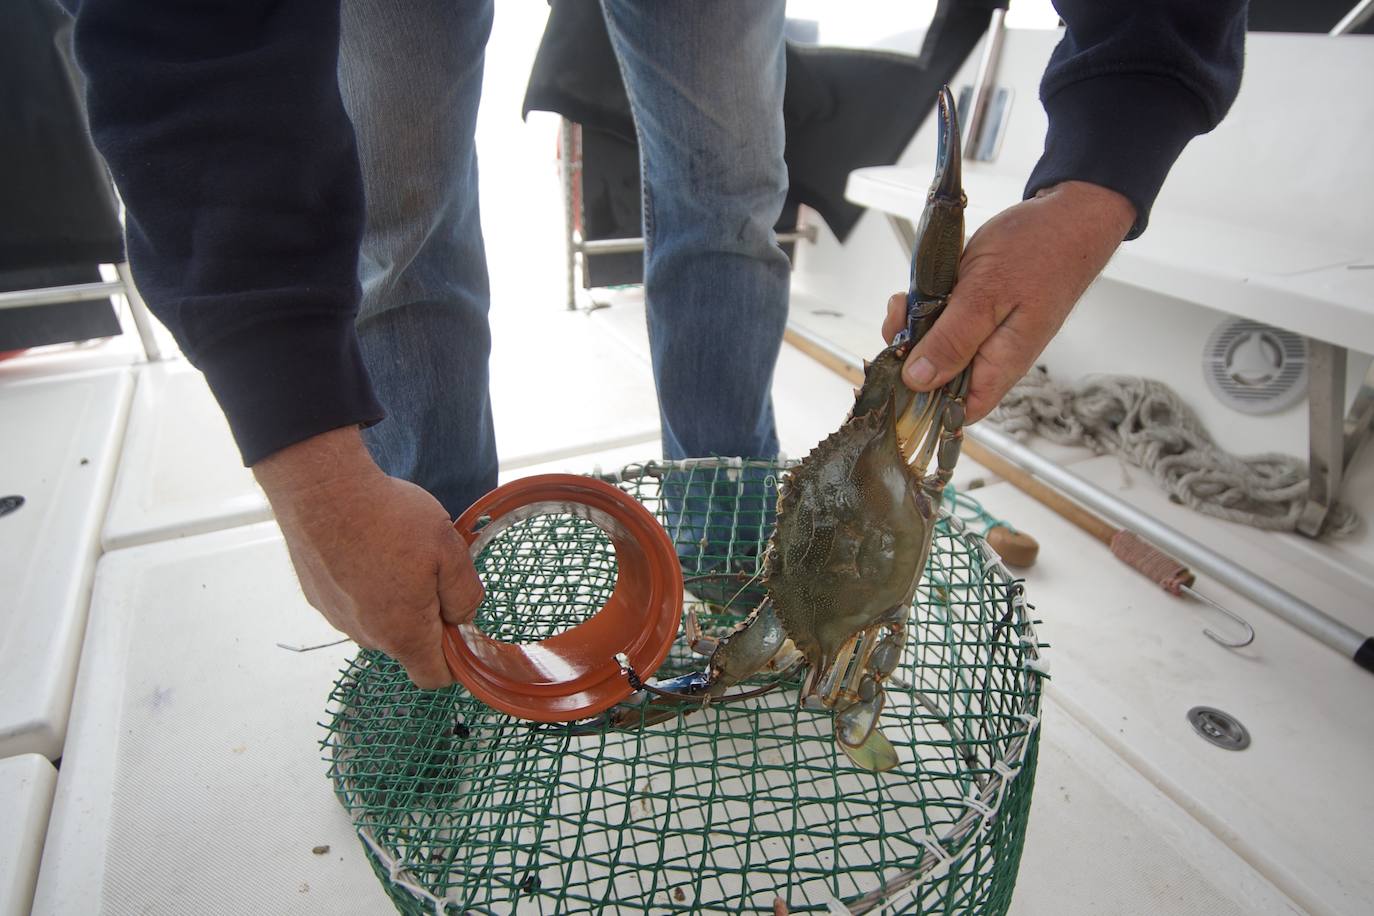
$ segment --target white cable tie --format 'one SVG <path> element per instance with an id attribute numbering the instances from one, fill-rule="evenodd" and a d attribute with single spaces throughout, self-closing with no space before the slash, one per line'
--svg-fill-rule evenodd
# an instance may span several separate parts
<path id="1" fill-rule="evenodd" d="M 914 876 L 906 886 L 886 898 L 879 912 L 884 913 L 899 906 L 908 898 L 912 897 L 928 883 L 940 880 L 948 873 L 953 861 L 951 854 L 928 832 L 916 830 L 911 833 L 912 838 L 922 845 L 936 860 L 933 866 Z"/>
<path id="2" fill-rule="evenodd" d="M 1026 723 L 1029 732 L 1033 732 L 1038 725 L 1040 718 L 1035 715 L 1027 713 L 1016 713 L 1014 717 Z"/>
<path id="3" fill-rule="evenodd" d="M 912 837 L 941 862 L 949 862 L 953 857 L 936 838 L 926 831 L 913 831 Z"/>
<path id="4" fill-rule="evenodd" d="M 990 820 L 996 813 L 998 805 L 989 806 L 974 796 L 971 795 L 963 800 L 966 807 L 974 811 L 982 816 L 984 820 Z"/>
<path id="5" fill-rule="evenodd" d="M 401 861 L 389 853 L 367 830 L 360 829 L 356 832 L 360 838 L 387 867 L 390 879 L 393 884 L 409 892 L 420 901 L 428 901 L 434 904 L 437 913 L 442 913 L 442 901 L 425 888 L 403 877 L 406 871 Z"/>
<path id="6" fill-rule="evenodd" d="M 1014 779 L 1020 768 L 1019 764 L 1016 768 L 1011 767 L 1004 761 L 1000 759 L 994 762 L 992 767 L 994 771 L 1002 776 L 1007 781 Z"/>
<path id="7" fill-rule="evenodd" d="M 886 897 L 879 910 L 879 914 L 885 914 L 890 910 L 894 911 L 904 903 L 909 897 L 914 897 L 917 891 L 924 887 L 928 877 L 924 876 L 912 877 L 910 882 L 897 892 Z M 947 871 L 949 865 L 942 859 L 938 866 Z"/>
<path id="8" fill-rule="evenodd" d="M 1028 658 L 1025 660 L 1025 667 L 1030 670 L 1042 676 L 1050 676 L 1050 659 L 1043 657 Z"/>
<path id="9" fill-rule="evenodd" d="M 1019 769 L 1024 765 L 1030 744 L 1029 740 L 1019 740 L 1015 742 L 1014 752 L 1015 769 Z"/>
<path id="10" fill-rule="evenodd" d="M 912 837 L 930 853 L 935 859 L 935 864 L 929 869 L 923 870 L 923 874 L 906 889 L 902 892 L 902 896 L 912 896 L 923 884 L 940 880 L 947 874 L 953 861 L 952 855 L 939 841 L 936 837 L 925 831 L 914 831 Z M 896 903 L 894 898 L 890 903 Z"/>

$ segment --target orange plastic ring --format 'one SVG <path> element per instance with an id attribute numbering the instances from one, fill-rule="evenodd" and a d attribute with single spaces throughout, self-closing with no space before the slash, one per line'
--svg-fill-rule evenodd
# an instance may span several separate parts
<path id="1" fill-rule="evenodd" d="M 517 644 L 492 639 L 472 624 L 445 625 L 443 649 L 450 673 L 476 697 L 499 711 L 535 721 L 565 722 L 598 714 L 627 698 L 633 691 L 614 657 L 624 652 L 637 673 L 646 678 L 661 665 L 676 638 L 682 615 L 683 585 L 681 568 L 670 538 L 648 510 L 626 492 L 596 479 L 566 474 L 545 474 L 513 481 L 486 494 L 463 513 L 454 526 L 467 542 L 475 558 L 496 534 L 522 519 L 545 514 L 573 514 L 591 521 L 611 537 L 617 562 L 615 590 L 600 611 L 587 620 L 539 643 Z M 491 520 L 476 531 L 477 520 L 486 517 Z"/>

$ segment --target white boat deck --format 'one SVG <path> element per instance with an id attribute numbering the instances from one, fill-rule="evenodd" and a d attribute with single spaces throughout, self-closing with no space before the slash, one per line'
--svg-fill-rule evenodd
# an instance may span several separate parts
<path id="1" fill-rule="evenodd" d="M 338 636 L 305 602 L 297 586 L 278 529 L 269 522 L 128 548 L 107 554 L 100 567 L 77 696 L 33 912 L 59 914 L 78 912 L 385 912 L 389 906 L 325 774 L 317 739 L 326 697 L 351 644 L 301 654 L 283 650 L 274 643 L 314 645 Z M 316 856 L 311 850 L 325 844 L 330 853 Z"/>
<path id="2" fill-rule="evenodd" d="M 350 645 L 296 655 L 274 645 L 327 642 L 334 632 L 303 602 L 274 524 L 224 507 L 262 502 L 191 371 L 175 363 L 0 385 L 5 418 L 50 416 L 55 395 L 96 397 L 106 450 L 115 452 L 131 390 L 133 402 L 117 485 L 103 530 L 148 543 L 111 549 L 100 562 L 69 733 L 49 754 L 63 761 L 38 889 L 36 912 L 164 910 L 326 912 L 384 910 L 384 898 L 333 795 L 315 742 L 328 688 Z M 1357 843 L 1341 843 L 1374 813 L 1373 795 L 1360 778 L 1374 722 L 1363 698 L 1368 675 L 1219 586 L 1207 589 L 1256 624 L 1256 645 L 1233 654 L 1203 638 L 1201 626 L 1226 623 L 1150 587 L 1084 536 L 973 464 L 960 462 L 960 483 L 990 482 L 975 493 L 989 509 L 1038 536 L 1045 548 L 1026 580 L 1054 661 L 1038 785 L 1015 912 L 1358 913 L 1374 899 Z M 503 449 L 514 443 L 513 475 L 549 469 L 589 470 L 657 456 L 656 437 L 639 442 L 643 389 L 623 401 L 622 425 L 598 425 L 597 387 L 560 401 L 556 423 L 576 446 L 555 455 L 518 430 L 542 415 L 536 398 L 497 401 Z M 1116 460 L 1061 448 L 1060 460 L 1187 531 L 1220 526 L 1277 574 L 1287 588 L 1306 589 L 1302 552 L 1286 553 L 1287 539 L 1200 519 L 1166 501 L 1139 471 L 1128 486 Z M 775 397 L 786 452 L 799 457 L 832 428 L 850 402 L 849 384 L 788 346 L 779 365 Z M 597 360 L 635 386 L 649 384 L 641 305 L 626 297 L 607 310 L 559 316 L 588 334 L 578 345 L 609 347 L 620 358 Z M 1250 728 L 1256 744 L 1239 755 L 1213 748 L 1193 735 L 1183 713 L 1200 703 L 1228 709 Z M 51 574 L 42 581 L 73 582 L 96 554 L 106 490 L 82 490 L 88 551 L 67 558 L 72 575 Z M 1325 578 L 1324 606 L 1357 624 L 1369 611 Z M 26 451 L 35 467 L 60 467 L 74 445 L 64 438 Z M 493 371 L 497 387 L 517 385 L 524 366 L 498 345 Z"/>
<path id="3" fill-rule="evenodd" d="M 199 376 L 178 359 L 144 366 L 131 336 L 104 344 L 52 349 L 0 364 L 0 495 L 23 494 L 27 505 L 0 520 L 0 906 L 1 915 L 34 913 L 380 913 L 391 909 L 332 791 L 317 743 L 326 696 L 351 644 L 296 655 L 275 644 L 319 644 L 336 635 L 303 600 L 264 498 L 244 468 Z M 1014 914 L 1367 914 L 1374 911 L 1368 826 L 1374 815 L 1374 707 L 1369 674 L 1216 583 L 1198 586 L 1250 620 L 1258 634 L 1252 647 L 1232 653 L 1201 635 L 1227 624 L 1203 607 L 1172 598 L 1117 563 L 1102 547 L 966 458 L 954 477 L 995 512 L 1041 540 L 1041 561 L 1025 575 L 1052 663 L 1034 805 L 1013 910 Z M 624 292 L 591 314 L 562 312 L 556 180 L 546 174 L 553 233 L 527 213 L 485 209 L 489 237 L 523 241 L 491 250 L 494 300 L 529 308 L 494 308 L 493 398 L 504 479 L 551 470 L 592 471 L 660 455 L 642 304 Z M 1333 545 L 1254 531 L 1200 517 L 1167 501 L 1144 474 L 1077 449 L 1047 446 L 1044 453 L 1365 632 L 1374 628 L 1374 448 L 1361 453 L 1346 494 L 1368 521 L 1359 536 Z M 1204 334 L 1219 313 L 1143 287 L 1128 272 L 1097 285 L 1045 357 L 1063 379 L 1100 369 L 1110 332 L 1133 343 L 1111 352 L 1112 370 L 1193 380 L 1198 364 L 1183 342 Z M 876 350 L 881 305 L 905 278 L 905 264 L 877 213 L 858 226 L 845 253 L 830 240 L 800 253 L 792 321 L 861 357 Z M 850 403 L 850 385 L 797 350 L 785 346 L 773 391 L 784 454 L 799 458 L 839 423 Z M 1290 277 L 1311 295 L 1349 305 L 1327 282 L 1366 284 L 1369 271 L 1329 274 L 1368 256 L 1367 239 L 1337 217 L 1330 233 L 1354 240 L 1327 264 L 1281 245 L 1263 268 Z M 1198 411 L 1226 448 L 1255 451 L 1258 441 L 1301 454 L 1307 425 L 1300 410 L 1269 418 L 1240 417 L 1203 402 Z M 1183 717 L 1194 705 L 1214 705 L 1239 717 L 1254 738 L 1248 751 L 1226 752 L 1200 740 Z M 547 171 L 551 132 L 542 148 L 508 142 L 509 176 Z M 1053 40 L 1009 41 L 1002 73 L 1040 66 Z M 1327 174 L 1364 167 L 1358 159 L 1316 144 Z M 970 169 L 970 197 L 997 199 L 997 181 Z M 863 270 L 844 259 L 856 249 L 873 252 Z M 504 99 L 517 108 L 523 80 Z M 1022 98 L 1017 117 L 1039 111 Z M 1315 116 L 1293 109 L 1299 128 Z M 1260 222 L 1238 210 L 1232 222 Z"/>
<path id="4" fill-rule="evenodd" d="M 329 685 L 352 648 L 341 646 L 298 655 L 274 644 L 319 644 L 334 635 L 299 595 L 278 531 L 269 522 L 112 552 L 101 563 L 72 723 L 33 911 L 56 915 L 79 909 L 101 912 L 384 912 L 387 903 L 332 792 L 315 739 Z M 1017 913 L 1127 912 L 1147 898 L 1171 913 L 1297 913 L 1282 892 L 1054 702 L 1048 701 L 1028 849 L 1014 908 Z"/>
<path id="5" fill-rule="evenodd" d="M 36 752 L 53 760 L 60 756 L 87 613 L 91 578 L 100 552 L 99 535 L 123 437 L 132 382 L 130 369 L 105 370 L 12 382 L 0 381 L 0 423 L 7 443 L 0 453 L 0 496 L 21 496 L 25 504 L 0 520 L 0 718 L 0 757 Z"/>
<path id="6" fill-rule="evenodd" d="M 47 759 L 36 753 L 0 758 L 0 810 L 5 813 L 0 822 L 0 914 L 15 916 L 29 911 L 48 826 L 49 815 L 57 778 L 57 771 Z"/>
<path id="7" fill-rule="evenodd" d="M 1170 595 L 1115 559 L 1102 544 L 1004 482 L 974 492 L 985 508 L 1035 536 L 1043 546 L 1038 564 L 1024 572 L 1027 593 L 1044 621 L 1038 632 L 1054 648 L 1050 696 L 1131 765 L 1311 912 L 1356 914 L 1374 902 L 1374 876 L 1366 866 L 1368 847 L 1353 841 L 1374 814 L 1374 793 L 1365 785 L 1374 726 L 1371 674 L 1225 587 L 1201 578 L 1197 589 L 1250 621 L 1257 633 L 1253 644 L 1237 651 L 1220 647 L 1204 636 L 1203 627 L 1234 637 L 1236 626 L 1200 603 Z M 1369 628 L 1370 607 L 1332 582 L 1316 596 L 1299 581 L 1301 574 L 1278 537 L 1252 544 L 1232 524 L 1207 518 L 1170 503 L 1141 471 L 1125 472 L 1117 458 L 1104 456 L 1074 465 L 1075 473 L 1149 510 L 1217 550 L 1242 542 L 1250 565 L 1353 625 Z M 1194 706 L 1213 706 L 1233 715 L 1250 730 L 1253 745 L 1240 753 L 1217 748 L 1199 739 L 1184 716 Z"/>
<path id="8" fill-rule="evenodd" d="M 105 551 L 270 519 L 271 513 L 266 498 L 249 472 L 238 460 L 230 431 L 201 374 L 182 360 L 140 366 L 134 375 L 135 389 L 120 468 L 101 537 Z"/>

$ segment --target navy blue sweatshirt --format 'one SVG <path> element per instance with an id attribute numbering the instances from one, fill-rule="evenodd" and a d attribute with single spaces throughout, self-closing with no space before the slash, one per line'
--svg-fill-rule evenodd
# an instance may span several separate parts
<path id="1" fill-rule="evenodd" d="M 94 143 L 104 156 L 126 204 L 129 259 L 142 294 L 193 364 L 203 371 L 249 466 L 288 445 L 335 428 L 379 421 L 383 415 L 364 368 L 353 326 L 359 299 L 357 259 L 363 221 L 363 193 L 353 131 L 341 103 L 336 76 L 340 14 L 334 0 L 66 0 L 76 10 L 76 57 L 88 80 L 88 111 Z M 1124 193 L 1138 208 L 1137 235 L 1170 167 L 1190 138 L 1216 126 L 1238 92 L 1242 60 L 1245 0 L 1057 0 L 1069 33 L 1054 53 L 1041 87 L 1050 122 L 1045 155 L 1032 174 L 1026 194 L 1070 178 L 1094 182 Z"/>

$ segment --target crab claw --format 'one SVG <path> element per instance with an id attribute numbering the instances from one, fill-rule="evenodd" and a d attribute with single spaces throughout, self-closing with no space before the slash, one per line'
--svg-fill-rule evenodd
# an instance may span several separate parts
<path id="1" fill-rule="evenodd" d="M 917 232 L 907 301 L 908 313 L 907 340 L 918 341 L 938 315 L 956 282 L 964 235 L 963 211 L 967 201 L 962 190 L 960 131 L 952 95 L 947 86 L 942 88 L 938 97 L 938 132 L 935 174 Z"/>
<path id="2" fill-rule="evenodd" d="M 951 91 L 947 85 L 941 88 L 937 100 L 938 107 L 936 170 L 930 190 L 930 197 L 962 202 L 963 194 L 961 183 L 961 143 L 957 112 Z"/>
<path id="3" fill-rule="evenodd" d="M 837 742 L 848 758 L 859 768 L 874 772 L 886 772 L 896 767 L 900 763 L 895 747 L 880 731 L 874 729 L 859 747 L 851 747 L 841 742 Z"/>

